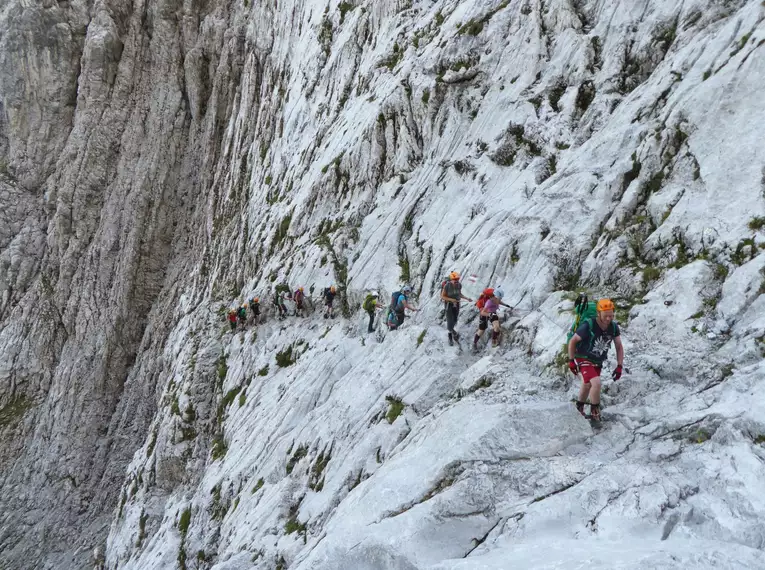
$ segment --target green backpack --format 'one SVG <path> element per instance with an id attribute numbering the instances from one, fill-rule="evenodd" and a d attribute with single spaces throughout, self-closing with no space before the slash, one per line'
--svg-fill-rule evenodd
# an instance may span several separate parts
<path id="1" fill-rule="evenodd" d="M 575 319 L 567 334 L 567 342 L 571 339 L 581 324 L 587 319 L 595 319 L 597 316 L 597 301 L 588 301 L 588 296 L 584 293 L 580 293 L 577 298 L 574 305 L 575 313 Z"/>
<path id="2" fill-rule="evenodd" d="M 372 296 L 374 295 L 368 294 L 370 295 L 367 295 L 364 301 L 362 306 L 365 311 L 370 312 L 374 310 L 376 302 L 376 297 Z"/>

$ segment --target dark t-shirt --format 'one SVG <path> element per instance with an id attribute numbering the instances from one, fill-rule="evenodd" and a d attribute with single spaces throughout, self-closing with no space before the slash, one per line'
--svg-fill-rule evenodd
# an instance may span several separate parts
<path id="1" fill-rule="evenodd" d="M 457 281 L 453 281 L 449 280 L 444 286 L 443 290 L 446 296 L 459 300 L 461 296 L 461 283 Z M 447 303 L 451 303 L 448 300 Z"/>
<path id="2" fill-rule="evenodd" d="M 612 322 L 605 331 L 600 328 L 595 319 L 587 319 L 580 324 L 575 333 L 582 339 L 576 344 L 575 351 L 576 358 L 583 358 L 600 366 L 606 358 L 610 345 L 616 337 L 620 336 L 619 326 L 616 322 Z"/>

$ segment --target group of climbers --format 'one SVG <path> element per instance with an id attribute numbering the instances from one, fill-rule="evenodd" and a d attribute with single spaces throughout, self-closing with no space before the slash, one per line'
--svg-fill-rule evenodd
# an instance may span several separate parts
<path id="1" fill-rule="evenodd" d="M 614 381 L 620 380 L 623 372 L 624 351 L 618 324 L 614 322 L 615 304 L 609 299 L 601 299 L 596 302 L 589 302 L 586 296 L 580 295 L 575 304 L 576 319 L 568 336 L 567 347 L 570 371 L 583 380 L 576 403 L 577 411 L 598 426 L 601 418 L 600 413 L 601 370 L 611 344 L 615 345 L 617 364 L 611 375 Z M 479 313 L 479 323 L 473 339 L 473 353 L 479 352 L 478 343 L 491 324 L 492 330 L 492 347 L 498 346 L 501 338 L 500 319 L 498 313 L 501 306 L 513 308 L 503 302 L 504 292 L 500 287 L 484 289 L 476 302 Z M 454 271 L 442 282 L 440 297 L 444 304 L 449 346 L 459 342 L 460 337 L 455 328 L 458 321 L 461 301 L 474 302 L 463 294 L 459 273 Z M 408 303 L 412 290 L 407 284 L 399 291 L 393 293 L 388 310 L 387 325 L 393 331 L 403 324 L 406 309 L 413 311 L 417 310 Z M 380 307 L 378 292 L 371 292 L 364 301 L 363 309 L 369 314 L 368 332 L 373 332 L 375 311 Z M 590 413 L 586 414 L 584 408 L 589 400 Z"/>
<path id="2" fill-rule="evenodd" d="M 273 300 L 273 304 L 276 308 L 277 312 L 277 318 L 283 320 L 288 316 L 288 312 L 286 304 L 287 299 L 295 303 L 295 316 L 301 317 L 305 317 L 305 297 L 304 288 L 301 286 L 296 289 L 294 293 L 290 293 L 290 288 L 277 287 L 274 292 Z"/>
<path id="3" fill-rule="evenodd" d="M 294 315 L 298 317 L 306 317 L 306 298 L 303 286 L 297 288 L 294 293 L 290 293 L 290 287 L 277 286 L 274 291 L 272 301 L 275 308 L 277 318 L 284 321 L 289 313 L 285 301 L 290 300 L 296 305 Z M 255 324 L 259 323 L 261 314 L 260 303 L 260 298 L 256 296 L 250 299 L 248 303 L 230 309 L 227 314 L 227 319 L 233 332 L 237 327 L 244 328 L 248 321 L 248 315 L 251 322 Z M 334 318 L 332 305 L 336 294 L 336 287 L 332 285 L 324 290 L 323 295 L 326 310 L 324 314 L 325 318 Z"/>
<path id="4" fill-rule="evenodd" d="M 228 311 L 227 318 L 232 331 L 236 330 L 238 326 L 245 327 L 247 322 L 248 314 L 248 304 L 246 303 L 236 308 L 232 308 Z M 257 323 L 260 318 L 260 301 L 259 297 L 254 297 L 249 300 L 249 317 L 253 323 Z"/>
<path id="5" fill-rule="evenodd" d="M 624 351 L 620 336 L 619 326 L 614 320 L 615 303 L 608 299 L 601 299 L 596 302 L 590 302 L 581 295 L 574 305 L 577 317 L 568 336 L 567 347 L 570 371 L 583 379 L 576 405 L 578 412 L 595 423 L 600 422 L 600 396 L 601 386 L 600 373 L 611 343 L 616 347 L 617 365 L 612 374 L 613 381 L 620 380 L 623 369 Z M 503 301 L 504 293 L 501 287 L 484 289 L 476 301 L 479 312 L 479 324 L 473 338 L 473 353 L 479 352 L 478 343 L 490 325 L 492 347 L 498 347 L 501 337 L 499 311 L 501 306 L 513 309 Z M 460 336 L 456 329 L 462 300 L 473 303 L 473 299 L 463 295 L 459 272 L 453 271 L 441 284 L 440 298 L 444 303 L 449 346 L 459 342 Z M 406 310 L 419 311 L 410 302 L 412 287 L 405 284 L 400 290 L 393 292 L 384 322 L 389 330 L 396 330 L 405 322 Z M 299 287 L 292 295 L 278 286 L 274 294 L 274 304 L 277 308 L 278 318 L 285 319 L 288 313 L 284 300 L 291 299 L 295 304 L 295 316 L 305 316 L 305 296 L 303 287 Z M 377 291 L 369 291 L 361 307 L 369 316 L 367 332 L 373 333 L 376 312 L 385 308 Z M 334 318 L 334 301 L 338 292 L 334 284 L 321 291 L 324 304 L 323 318 Z M 245 325 L 247 320 L 247 304 L 229 310 L 228 319 L 232 330 Z M 253 297 L 249 302 L 249 312 L 253 322 L 258 322 L 260 315 L 259 297 Z M 585 415 L 584 407 L 589 399 L 590 413 Z"/>
<path id="6" fill-rule="evenodd" d="M 600 374 L 611 344 L 615 345 L 617 364 L 612 373 L 612 378 L 615 382 L 621 378 L 623 371 L 624 352 L 618 324 L 614 322 L 615 304 L 609 299 L 601 299 L 596 302 L 588 301 L 587 296 L 581 293 L 575 303 L 576 319 L 568 336 L 567 348 L 569 359 L 569 368 L 574 375 L 583 379 L 576 405 L 578 412 L 596 425 L 600 424 L 600 397 L 601 385 Z M 473 351 L 478 352 L 478 343 L 491 322 L 492 330 L 492 347 L 498 346 L 500 338 L 500 328 L 498 312 L 500 306 L 511 307 L 502 301 L 504 294 L 500 287 L 484 289 L 476 304 L 479 310 L 479 325 L 473 339 Z M 459 274 L 453 271 L 447 280 L 442 283 L 441 298 L 445 303 L 449 344 L 453 345 L 453 340 L 459 341 L 459 336 L 454 328 L 459 314 L 459 306 L 462 299 L 473 302 L 462 294 Z M 590 405 L 590 413 L 586 414 L 584 408 L 588 400 Z"/>
<path id="7" fill-rule="evenodd" d="M 478 342 L 491 323 L 492 329 L 492 347 L 498 346 L 500 338 L 500 326 L 498 312 L 500 306 L 511 307 L 502 301 L 504 293 L 501 287 L 484 289 L 477 300 L 476 305 L 479 311 L 479 324 L 473 339 L 473 353 L 478 352 Z M 460 304 L 462 300 L 473 302 L 470 298 L 462 294 L 462 287 L 459 273 L 454 271 L 449 274 L 449 278 L 442 283 L 441 294 L 441 300 L 444 301 L 449 344 L 453 345 L 455 341 L 459 342 L 459 335 L 455 329 L 459 316 Z"/>
<path id="8" fill-rule="evenodd" d="M 415 312 L 419 310 L 410 304 L 409 300 L 412 294 L 412 288 L 408 285 L 404 285 L 401 289 L 392 293 L 390 302 L 385 319 L 385 325 L 390 330 L 396 330 L 403 324 L 406 316 L 406 310 Z M 363 310 L 368 314 L 369 318 L 367 332 L 371 333 L 375 331 L 374 326 L 376 312 L 385 308 L 385 304 L 381 303 L 378 291 L 370 291 L 366 296 L 362 305 Z"/>

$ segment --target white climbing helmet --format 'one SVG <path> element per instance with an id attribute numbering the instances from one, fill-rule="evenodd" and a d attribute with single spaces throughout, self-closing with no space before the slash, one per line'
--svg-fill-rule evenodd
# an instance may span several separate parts
<path id="1" fill-rule="evenodd" d="M 497 298 L 502 299 L 504 296 L 504 292 L 499 286 L 494 289 L 494 294 Z"/>

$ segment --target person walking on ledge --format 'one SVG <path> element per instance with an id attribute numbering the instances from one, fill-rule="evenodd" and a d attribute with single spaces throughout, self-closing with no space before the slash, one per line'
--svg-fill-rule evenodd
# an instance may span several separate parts
<path id="1" fill-rule="evenodd" d="M 612 374 L 614 381 L 621 379 L 623 369 L 624 351 L 621 339 L 619 326 L 614 320 L 614 303 L 609 299 L 600 299 L 597 303 L 597 309 L 596 318 L 588 318 L 583 320 L 572 336 L 568 343 L 569 368 L 577 377 L 580 373 L 582 377 L 582 384 L 576 404 L 577 410 L 584 416 L 584 408 L 588 395 L 590 402 L 590 419 L 596 423 L 600 423 L 600 413 L 601 373 L 602 365 L 607 356 L 610 345 L 612 341 L 616 349 L 617 365 Z"/>

